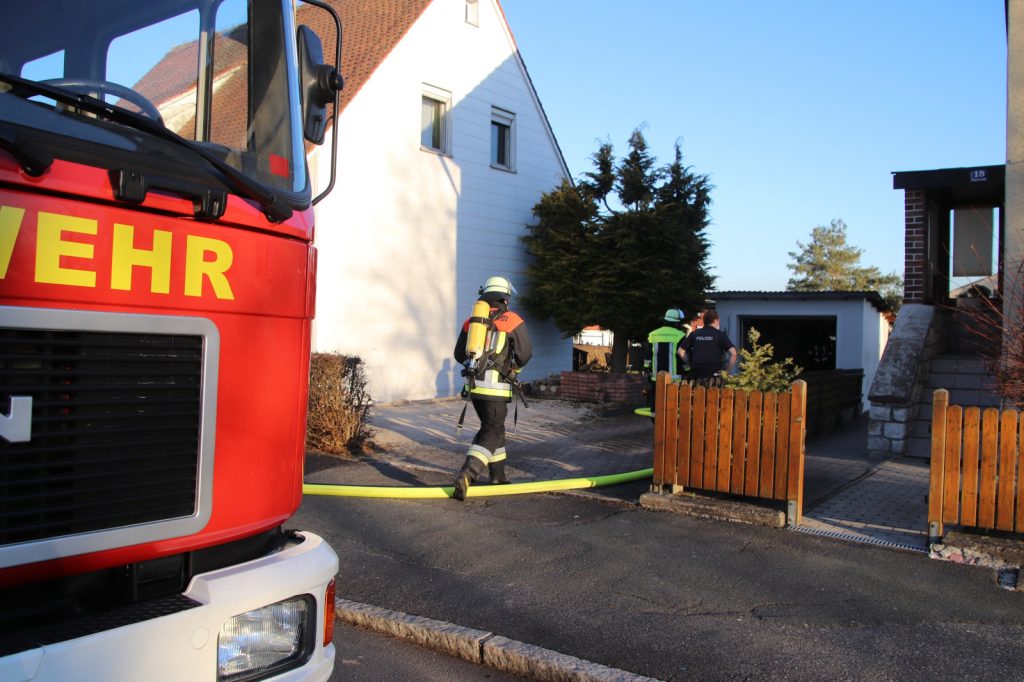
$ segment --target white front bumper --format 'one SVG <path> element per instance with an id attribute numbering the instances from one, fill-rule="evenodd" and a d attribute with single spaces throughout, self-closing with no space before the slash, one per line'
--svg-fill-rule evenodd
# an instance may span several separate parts
<path id="1" fill-rule="evenodd" d="M 307 680 L 326 681 L 332 673 L 335 653 L 334 645 L 322 646 L 325 589 L 338 570 L 338 555 L 319 537 L 310 533 L 301 533 L 307 540 L 272 555 L 194 577 L 185 595 L 199 602 L 202 606 L 162 617 L 55 644 L 39 647 L 0 659 L 0 680 L 7 682 L 67 682 L 71 681 L 124 682 L 152 681 L 183 682 L 215 681 L 217 673 L 217 639 L 221 626 L 232 617 L 297 595 L 310 594 L 316 598 L 318 627 L 316 647 L 307 665 L 269 679 L 277 681 Z"/>

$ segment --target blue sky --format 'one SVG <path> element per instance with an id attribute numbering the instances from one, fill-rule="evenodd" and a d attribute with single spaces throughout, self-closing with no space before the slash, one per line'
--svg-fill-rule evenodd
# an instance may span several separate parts
<path id="1" fill-rule="evenodd" d="M 710 266 L 719 290 L 782 290 L 790 275 L 788 253 L 810 238 L 812 228 L 838 218 L 848 223 L 847 242 L 864 250 L 860 264 L 903 275 L 903 192 L 892 189 L 892 172 L 1005 163 L 1006 47 L 1003 0 L 554 0 L 500 0 L 573 178 L 591 169 L 590 156 L 605 139 L 623 154 L 630 132 L 640 125 L 659 164 L 671 161 L 675 140 L 681 141 L 685 163 L 713 183 Z"/>

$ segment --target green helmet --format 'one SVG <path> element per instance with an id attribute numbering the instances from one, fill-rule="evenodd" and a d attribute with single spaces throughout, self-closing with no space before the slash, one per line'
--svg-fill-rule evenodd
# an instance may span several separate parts
<path id="1" fill-rule="evenodd" d="M 685 320 L 685 312 L 678 308 L 672 308 L 665 311 L 664 320 L 671 323 L 679 323 Z"/>
<path id="2" fill-rule="evenodd" d="M 480 295 L 494 292 L 503 294 L 507 296 L 517 292 L 509 280 L 502 276 L 493 276 L 488 278 L 479 291 Z"/>

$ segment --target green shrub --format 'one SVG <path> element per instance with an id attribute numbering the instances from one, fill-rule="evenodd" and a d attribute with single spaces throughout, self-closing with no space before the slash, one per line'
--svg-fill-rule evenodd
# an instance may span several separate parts
<path id="1" fill-rule="evenodd" d="M 760 334 L 753 326 L 749 331 L 747 337 L 750 346 L 749 350 L 745 348 L 740 350 L 740 369 L 738 373 L 725 378 L 725 385 L 731 388 L 749 390 L 776 392 L 784 392 L 789 390 L 794 379 L 804 370 L 794 364 L 792 357 L 780 362 L 774 361 L 774 347 L 770 344 L 759 345 Z"/>
<path id="2" fill-rule="evenodd" d="M 311 358 L 308 406 L 306 448 L 333 454 L 349 454 L 368 437 L 367 417 L 372 401 L 368 392 L 363 362 L 359 357 L 332 353 L 314 353 Z"/>

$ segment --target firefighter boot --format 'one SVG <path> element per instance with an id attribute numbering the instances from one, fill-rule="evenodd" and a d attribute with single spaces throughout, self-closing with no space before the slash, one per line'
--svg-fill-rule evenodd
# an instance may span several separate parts
<path id="1" fill-rule="evenodd" d="M 490 463 L 488 466 L 490 479 L 491 484 L 508 484 L 509 482 L 505 470 L 505 460 L 501 460 L 499 461 Z"/>
<path id="2" fill-rule="evenodd" d="M 472 484 L 482 473 L 484 465 L 477 457 L 471 456 L 467 456 L 466 461 L 457 475 L 454 484 L 453 498 L 463 502 L 466 498 L 468 490 Z"/>
<path id="3" fill-rule="evenodd" d="M 458 474 L 454 483 L 453 498 L 459 501 L 464 501 L 471 483 L 469 471 L 464 467 Z"/>

